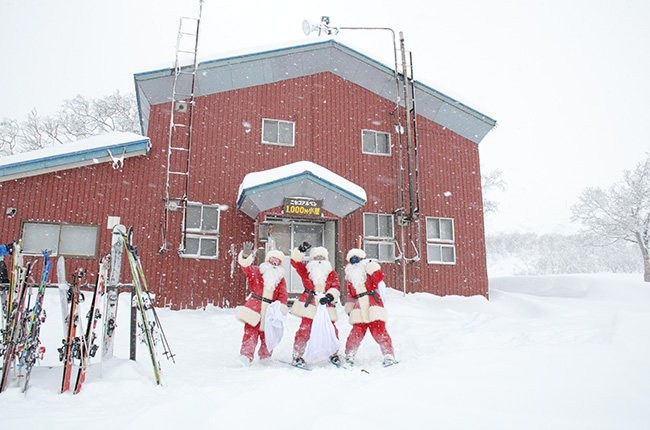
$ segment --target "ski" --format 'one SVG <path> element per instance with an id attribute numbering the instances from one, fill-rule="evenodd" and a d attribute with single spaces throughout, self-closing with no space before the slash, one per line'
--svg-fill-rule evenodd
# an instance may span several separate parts
<path id="1" fill-rule="evenodd" d="M 48 252 L 44 250 L 44 264 L 41 279 L 34 306 L 28 315 L 28 322 L 24 341 L 20 355 L 18 365 L 24 373 L 24 380 L 23 393 L 27 390 L 32 369 L 38 357 L 42 357 L 45 351 L 45 347 L 39 347 L 40 343 L 40 328 L 45 319 L 45 312 L 43 308 L 43 302 L 49 276 L 51 265 Z"/>
<path id="2" fill-rule="evenodd" d="M 72 371 L 72 367 L 74 358 L 78 357 L 80 353 L 79 339 L 76 335 L 76 330 L 78 322 L 77 313 L 77 305 L 79 304 L 81 296 L 80 291 L 80 280 L 85 274 L 83 268 L 78 268 L 72 276 L 73 281 L 68 292 L 69 308 L 70 310 L 68 314 L 66 335 L 62 347 L 58 349 L 60 359 L 63 363 L 64 368 L 61 389 L 62 393 L 69 390 Z"/>
<path id="3" fill-rule="evenodd" d="M 23 325 L 24 302 L 28 288 L 27 284 L 31 263 L 28 263 L 24 270 L 20 269 L 20 277 L 16 279 L 18 287 L 18 299 L 15 305 L 12 309 L 12 313 L 8 317 L 6 346 L 3 360 L 2 375 L 0 381 L 0 392 L 4 391 L 7 385 L 10 370 L 16 351 L 16 347 L 19 343 L 24 328 Z"/>
<path id="4" fill-rule="evenodd" d="M 96 307 L 97 299 L 98 294 L 103 294 L 106 282 L 110 260 L 110 254 L 101 259 L 94 289 L 90 305 L 90 309 L 87 316 L 87 323 L 85 336 L 82 338 L 81 347 L 80 364 L 73 393 L 78 394 L 84 381 L 88 365 L 89 358 L 94 357 L 98 348 L 94 343 L 96 337 L 95 330 L 97 322 L 102 315 Z"/>
<path id="5" fill-rule="evenodd" d="M 132 244 L 133 230 L 131 226 L 126 233 L 121 233 L 132 274 L 136 298 L 136 306 L 141 318 L 141 327 L 144 337 L 144 343 L 147 345 L 154 372 L 155 381 L 157 385 L 162 385 L 162 376 L 161 367 L 155 345 L 155 333 L 157 329 L 152 309 L 154 304 L 147 300 L 146 302 L 143 294 L 143 284 L 137 262 L 137 248 Z"/>
<path id="6" fill-rule="evenodd" d="M 123 250 L 122 232 L 126 233 L 123 225 L 118 225 L 113 228 L 110 271 L 105 296 L 104 308 L 102 352 L 101 358 L 102 362 L 113 356 L 113 338 L 116 326 L 116 322 L 119 293 L 118 287 L 121 269 L 121 265 Z"/>
<path id="7" fill-rule="evenodd" d="M 156 310 L 153 304 L 153 298 L 150 294 L 137 249 L 134 246 L 134 251 L 133 253 L 136 263 L 139 275 L 142 283 L 143 291 L 143 296 L 145 299 L 145 303 L 150 303 L 151 314 L 153 314 L 156 331 L 163 347 L 163 355 L 169 360 L 170 358 L 174 364 L 175 362 L 174 355 L 171 350 L 171 347 L 164 332 Z"/>
<path id="8" fill-rule="evenodd" d="M 12 255 L 12 259 L 11 278 L 7 290 L 2 293 L 2 310 L 3 315 L 2 338 L 2 348 L 0 348 L 0 355 L 3 355 L 6 345 L 7 345 L 10 331 L 9 321 L 16 301 L 16 297 L 20 284 L 20 279 L 23 268 L 23 262 L 21 249 L 22 245 L 22 241 L 20 240 L 14 243 L 14 247 Z"/>
<path id="9" fill-rule="evenodd" d="M 285 365 L 302 370 L 308 371 L 312 371 L 312 368 L 309 367 L 305 364 L 301 365 L 295 364 L 292 362 L 290 362 L 282 360 L 273 360 L 275 361 L 284 365 Z"/>

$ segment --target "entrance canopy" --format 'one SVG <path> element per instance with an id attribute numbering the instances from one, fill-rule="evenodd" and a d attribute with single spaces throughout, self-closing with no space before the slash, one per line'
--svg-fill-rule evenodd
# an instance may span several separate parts
<path id="1" fill-rule="evenodd" d="M 283 205 L 284 198 L 307 198 L 317 200 L 322 200 L 322 207 L 329 212 L 342 218 L 357 210 L 365 205 L 367 197 L 364 189 L 323 167 L 309 161 L 301 161 L 284 166 L 259 172 L 248 173 L 240 185 L 237 203 L 237 208 L 252 218 L 256 218 L 261 212 Z"/>

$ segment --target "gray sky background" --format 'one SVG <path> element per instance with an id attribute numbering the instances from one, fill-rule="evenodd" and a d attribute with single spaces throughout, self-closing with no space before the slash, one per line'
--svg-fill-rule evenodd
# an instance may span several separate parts
<path id="1" fill-rule="evenodd" d="M 590 0 L 501 0 L 413 1 L 408 3 L 379 0 L 313 2 L 303 0 L 230 2 L 206 0 L 203 7 L 199 56 L 204 59 L 217 58 L 244 50 L 261 50 L 275 43 L 315 41 L 317 36 L 305 37 L 300 26 L 304 18 L 319 22 L 321 15 L 329 15 L 333 26 L 389 27 L 404 32 L 407 49 L 413 52 L 414 78 L 497 120 L 499 125 L 479 144 L 483 171 L 502 170 L 509 189 L 490 196 L 501 204 L 499 212 L 486 217 L 487 233 L 503 231 L 572 232 L 578 227 L 570 223 L 570 207 L 586 186 L 609 186 L 645 157 L 650 147 L 647 130 L 650 120 L 650 2 L 639 0 L 606 1 Z M 33 107 L 42 115 L 56 112 L 64 101 L 78 95 L 96 98 L 116 91 L 134 92 L 133 74 L 173 65 L 179 16 L 198 16 L 199 0 L 0 0 L 0 38 L 2 62 L 0 69 L 0 116 L 22 120 Z M 389 32 L 341 31 L 339 40 L 389 65 L 393 65 L 392 40 Z"/>

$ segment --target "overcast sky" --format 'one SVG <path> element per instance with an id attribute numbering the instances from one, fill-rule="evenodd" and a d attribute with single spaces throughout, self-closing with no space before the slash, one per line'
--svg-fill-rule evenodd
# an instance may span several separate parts
<path id="1" fill-rule="evenodd" d="M 498 214 L 487 215 L 487 233 L 502 231 L 571 232 L 577 227 L 570 223 L 570 209 L 585 186 L 609 186 L 645 157 L 650 145 L 646 130 L 650 122 L 650 3 L 646 0 L 511 0 L 418 0 L 407 2 L 380 0 L 283 1 L 251 0 L 244 2 L 206 0 L 203 7 L 199 56 L 207 60 L 244 49 L 265 48 L 274 43 L 317 41 L 317 36 L 305 37 L 300 26 L 304 18 L 319 22 L 321 15 L 329 15 L 332 25 L 347 26 L 389 27 L 404 32 L 407 49 L 413 53 L 414 78 L 497 120 L 498 126 L 480 144 L 483 171 L 503 170 L 508 191 L 490 196 L 501 204 Z M 180 16 L 198 16 L 199 0 L 0 0 L 0 36 L 2 63 L 0 70 L 0 117 L 22 119 L 34 107 L 42 114 L 57 112 L 63 101 L 78 95 L 96 98 L 118 91 L 134 92 L 133 74 L 172 65 Z M 339 33 L 340 41 L 392 66 L 392 40 L 389 32 L 351 31 Z"/>

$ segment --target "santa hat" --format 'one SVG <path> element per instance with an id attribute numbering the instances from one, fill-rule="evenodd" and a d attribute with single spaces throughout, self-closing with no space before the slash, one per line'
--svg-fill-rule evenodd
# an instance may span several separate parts
<path id="1" fill-rule="evenodd" d="M 353 247 L 348 253 L 346 257 L 346 261 L 350 261 L 351 258 L 356 256 L 359 260 L 362 260 L 366 258 L 366 253 L 362 249 L 354 248 Z"/>
<path id="2" fill-rule="evenodd" d="M 324 247 L 316 247 L 311 249 L 310 254 L 310 260 L 313 260 L 318 256 L 324 257 L 325 260 L 328 260 L 328 250 Z"/>
<path id="3" fill-rule="evenodd" d="M 272 258 L 278 258 L 281 262 L 281 264 L 284 263 L 284 255 L 281 251 L 277 250 L 271 250 L 273 251 L 269 251 L 266 255 L 265 261 L 269 263 Z"/>

